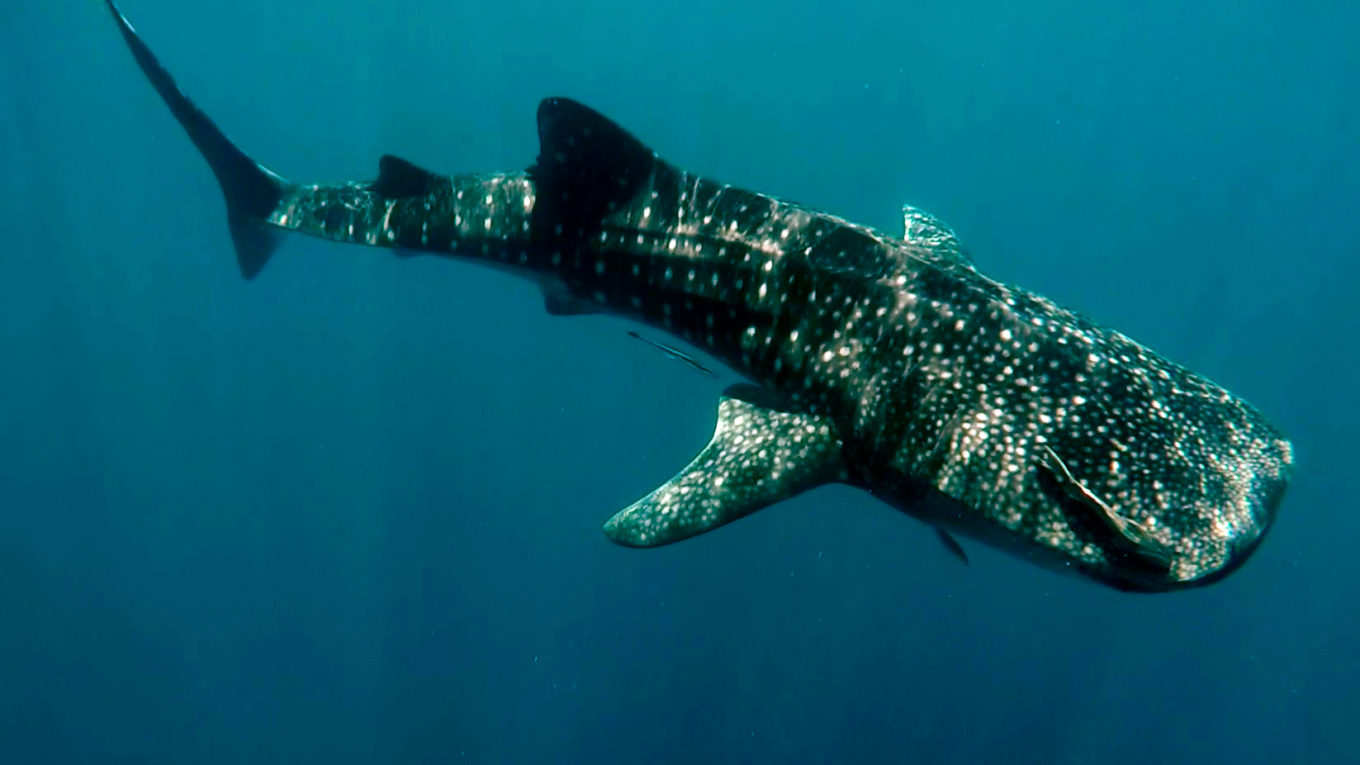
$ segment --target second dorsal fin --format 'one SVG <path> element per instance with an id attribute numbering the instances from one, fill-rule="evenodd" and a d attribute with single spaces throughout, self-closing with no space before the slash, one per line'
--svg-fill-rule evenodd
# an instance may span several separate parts
<path id="1" fill-rule="evenodd" d="M 417 197 L 429 194 L 437 177 L 434 173 L 401 158 L 389 154 L 381 157 L 379 161 L 379 178 L 369 185 L 370 190 L 387 198 Z"/>

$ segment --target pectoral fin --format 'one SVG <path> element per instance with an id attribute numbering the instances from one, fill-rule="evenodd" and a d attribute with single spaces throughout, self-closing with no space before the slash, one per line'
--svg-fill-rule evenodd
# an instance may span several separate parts
<path id="1" fill-rule="evenodd" d="M 626 546 L 651 547 L 679 541 L 727 523 L 819 485 L 846 479 L 841 443 L 829 419 L 773 406 L 778 403 L 747 394 L 747 386 L 732 386 L 720 400 L 718 422 L 712 440 L 689 465 L 668 482 L 608 520 L 603 531 L 613 541 Z"/>
<path id="2" fill-rule="evenodd" d="M 971 258 L 963 247 L 954 231 L 935 216 L 911 205 L 904 205 L 902 209 L 904 222 L 903 240 L 908 243 L 922 247 L 924 255 L 928 258 L 944 264 L 963 266 L 972 266 Z"/>

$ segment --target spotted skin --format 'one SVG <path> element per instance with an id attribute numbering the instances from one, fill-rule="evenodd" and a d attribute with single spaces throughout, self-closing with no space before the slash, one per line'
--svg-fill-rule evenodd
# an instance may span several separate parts
<path id="1" fill-rule="evenodd" d="M 682 540 L 729 522 L 805 490 L 829 482 L 847 480 L 848 474 L 840 455 L 842 447 L 831 419 L 797 411 L 783 411 L 743 399 L 739 393 L 731 391 L 720 400 L 717 426 L 712 440 L 678 476 L 608 520 L 604 530 L 613 541 L 630 546 L 648 547 Z"/>
<path id="2" fill-rule="evenodd" d="M 257 274 L 269 254 L 238 222 L 360 244 L 469 260 L 525 276 L 539 284 L 553 313 L 609 312 L 656 328 L 703 349 L 751 382 L 724 395 L 713 440 L 687 469 L 609 521 L 605 533 L 622 544 L 648 546 L 685 539 L 822 483 L 849 482 L 928 522 L 1126 590 L 1159 591 L 1213 582 L 1235 568 L 1254 549 L 1271 523 L 1291 472 L 1291 445 L 1255 409 L 1210 381 L 1042 297 L 980 274 L 950 228 L 923 211 L 905 207 L 902 239 L 800 205 L 707 180 L 669 164 L 608 119 L 568 99 L 546 99 L 539 108 L 540 156 L 527 173 L 440 176 L 387 156 L 375 182 L 296 186 L 247 159 L 259 177 L 241 169 L 242 156 L 178 90 L 110 3 L 140 64 L 222 180 L 244 275 Z"/>

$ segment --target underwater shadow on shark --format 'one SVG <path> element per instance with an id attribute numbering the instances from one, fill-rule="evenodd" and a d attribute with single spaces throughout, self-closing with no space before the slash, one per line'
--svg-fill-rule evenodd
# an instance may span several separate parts
<path id="1" fill-rule="evenodd" d="M 284 230 L 339 241 L 480 262 L 537 282 L 552 315 L 608 312 L 656 328 L 704 350 L 749 381 L 729 387 L 720 400 L 712 442 L 675 477 L 611 518 L 603 530 L 616 543 L 645 548 L 684 540 L 827 482 L 852 484 L 939 529 L 942 541 L 961 558 L 952 530 L 1057 569 L 1077 571 L 1121 590 L 1164 591 L 1215 582 L 1244 562 L 1270 527 L 1292 471 L 1291 444 L 1251 406 L 1208 380 L 1040 296 L 983 276 L 947 225 L 918 209 L 905 207 L 901 239 L 792 203 L 705 179 L 671 165 L 616 124 L 571 99 L 548 98 L 538 106 L 539 157 L 527 172 L 444 176 L 384 155 L 375 181 L 309 185 L 291 182 L 243 154 L 178 88 L 112 1 L 107 3 L 136 61 L 220 181 L 239 267 L 246 280 L 261 273 Z"/>

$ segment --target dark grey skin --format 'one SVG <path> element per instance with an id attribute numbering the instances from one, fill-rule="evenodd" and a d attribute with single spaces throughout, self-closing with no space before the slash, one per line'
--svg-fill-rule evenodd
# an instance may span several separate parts
<path id="1" fill-rule="evenodd" d="M 261 272 L 281 231 L 478 262 L 522 275 L 541 285 L 550 313 L 609 312 L 653 327 L 704 350 L 749 380 L 723 395 L 713 441 L 676 477 L 609 520 L 605 533 L 621 544 L 643 547 L 677 542 L 824 483 L 848 482 L 927 522 L 1125 590 L 1164 591 L 1213 582 L 1234 569 L 1254 550 L 1271 524 L 1291 472 L 1291 445 L 1254 409 L 1222 388 L 1116 333 L 1032 293 L 993 281 L 977 271 L 949 229 L 927 214 L 908 207 L 901 239 L 795 204 L 703 179 L 671 165 L 608 119 L 569 99 L 546 99 L 538 110 L 540 156 L 527 173 L 440 176 L 389 155 L 374 182 L 297 185 L 262 167 L 240 151 L 183 95 L 112 3 L 108 4 L 139 64 L 222 182 L 239 263 L 247 280 Z"/>

